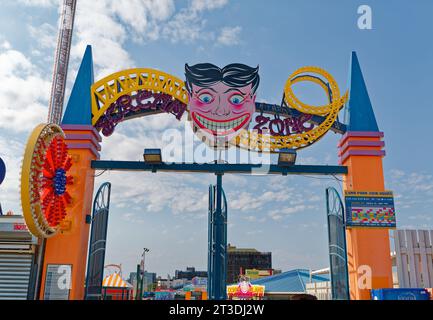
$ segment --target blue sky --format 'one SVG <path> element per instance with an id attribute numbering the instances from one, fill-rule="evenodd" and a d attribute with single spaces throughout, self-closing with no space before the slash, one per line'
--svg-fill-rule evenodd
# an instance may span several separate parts
<path id="1" fill-rule="evenodd" d="M 302 66 L 315 65 L 324 68 L 335 77 L 342 91 L 346 90 L 350 51 L 357 51 L 380 129 L 385 132 L 386 154 L 384 161 L 387 188 L 395 192 L 398 228 L 432 228 L 433 172 L 431 161 L 433 154 L 429 120 L 433 115 L 432 101 L 433 45 L 431 41 L 433 2 L 428 0 L 407 1 L 377 1 L 309 0 L 295 1 L 207 0 L 203 1 L 145 0 L 87 1 L 79 0 L 67 88 L 72 86 L 86 43 L 93 46 L 96 79 L 125 68 L 134 67 L 149 67 L 159 69 L 182 78 L 185 63 L 211 62 L 221 66 L 235 61 L 260 66 L 261 81 L 257 101 L 280 103 L 284 84 L 290 73 Z M 135 270 L 143 247 L 151 248 L 146 260 L 146 269 L 164 275 L 189 266 L 206 269 L 207 239 L 207 187 L 216 180 L 212 175 L 139 174 L 111 172 L 97 178 L 96 187 L 105 181 L 111 181 L 113 193 L 106 263 L 122 263 L 124 273 Z M 31 129 L 46 119 L 58 14 L 58 0 L 3 1 L 0 16 L 0 153 L 8 168 L 6 180 L 0 188 L 0 200 L 4 209 L 20 213 L 18 193 L 20 163 L 25 142 Z M 284 177 L 257 177 L 225 175 L 224 187 L 229 199 L 229 242 L 239 247 L 250 247 L 273 252 L 273 267 L 287 270 L 295 267 L 320 268 L 328 266 L 324 189 L 329 185 L 341 188 L 336 180 L 302 176 Z M 166 114 L 129 121 L 121 124 L 110 138 L 104 138 L 101 158 L 138 160 L 144 147 L 161 146 L 161 136 L 169 127 L 184 130 L 184 120 L 178 122 Z M 337 164 L 337 143 L 340 136 L 330 132 L 326 137 L 311 147 L 299 152 L 299 164 Z M 373 15 L 373 30 L 360 30 L 357 26 L 357 8 L 363 4 L 371 5 Z M 301 87 L 298 92 L 304 101 L 314 103 L 323 101 L 322 93 L 314 87 Z"/>

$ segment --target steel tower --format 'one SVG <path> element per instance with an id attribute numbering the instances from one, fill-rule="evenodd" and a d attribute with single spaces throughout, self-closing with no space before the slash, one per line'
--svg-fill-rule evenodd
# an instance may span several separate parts
<path id="1" fill-rule="evenodd" d="M 73 29 L 76 6 L 76 0 L 63 0 L 61 19 L 59 26 L 59 32 L 54 64 L 53 75 L 49 107 L 48 122 L 51 123 L 60 124 L 62 115 L 66 82 L 69 60 Z"/>

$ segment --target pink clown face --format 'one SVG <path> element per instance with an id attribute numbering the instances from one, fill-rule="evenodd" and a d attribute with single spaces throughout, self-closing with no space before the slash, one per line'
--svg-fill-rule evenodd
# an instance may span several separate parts
<path id="1" fill-rule="evenodd" d="M 239 283 L 239 288 L 241 293 L 245 294 L 248 293 L 251 287 L 251 284 L 248 282 L 244 280 Z"/>
<path id="2" fill-rule="evenodd" d="M 251 84 L 243 87 L 236 88 L 232 86 L 228 86 L 222 82 L 218 82 L 214 85 L 209 87 L 200 87 L 192 84 L 192 91 L 189 97 L 189 112 L 195 128 L 200 130 L 207 138 L 213 141 L 220 137 L 227 141 L 239 134 L 240 130 L 248 126 L 255 111 L 255 100 L 256 96 L 252 92 L 252 88 Z"/>

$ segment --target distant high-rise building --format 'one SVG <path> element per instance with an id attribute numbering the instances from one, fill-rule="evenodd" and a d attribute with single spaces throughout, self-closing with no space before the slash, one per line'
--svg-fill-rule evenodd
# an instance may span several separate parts
<path id="1" fill-rule="evenodd" d="M 137 273 L 135 272 L 130 272 L 128 280 L 128 282 L 134 286 L 135 288 L 137 277 Z"/>
<path id="2" fill-rule="evenodd" d="M 156 273 L 153 273 L 145 271 L 143 275 L 144 279 L 143 280 L 143 291 L 147 291 L 152 289 L 151 287 L 152 285 L 156 285 Z M 131 272 L 129 277 L 128 282 L 133 285 L 134 288 L 138 287 L 137 286 L 137 273 L 135 272 Z"/>
<path id="3" fill-rule="evenodd" d="M 178 270 L 175 271 L 175 279 L 184 279 L 191 280 L 195 277 L 207 278 L 207 271 L 196 271 L 194 267 L 188 267 L 187 266 L 186 271 Z"/>
<path id="4" fill-rule="evenodd" d="M 237 248 L 229 244 L 227 250 L 227 284 L 236 283 L 243 270 L 248 269 L 257 269 L 261 270 L 268 269 L 272 269 L 272 261 L 271 252 L 259 252 L 258 250 L 251 248 Z"/>
<path id="5" fill-rule="evenodd" d="M 156 273 L 149 272 L 145 271 L 143 277 L 144 275 L 143 283 L 144 281 L 143 290 L 144 291 L 152 291 L 153 286 L 156 285 L 156 277 L 157 279 Z"/>

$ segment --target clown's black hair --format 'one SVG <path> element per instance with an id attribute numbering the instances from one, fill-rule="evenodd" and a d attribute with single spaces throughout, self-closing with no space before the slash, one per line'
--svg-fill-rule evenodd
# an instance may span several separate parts
<path id="1" fill-rule="evenodd" d="M 218 67 L 210 63 L 202 63 L 191 66 L 185 63 L 186 88 L 191 95 L 192 89 L 192 84 L 203 87 L 208 87 L 213 85 L 218 82 L 221 82 L 229 86 L 237 88 L 246 86 L 250 84 L 252 85 L 252 92 L 255 93 L 258 87 L 260 80 L 258 72 L 260 67 L 253 68 L 243 64 L 236 63 L 230 64 L 221 69 Z"/>

